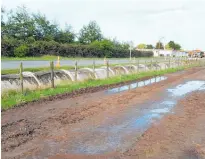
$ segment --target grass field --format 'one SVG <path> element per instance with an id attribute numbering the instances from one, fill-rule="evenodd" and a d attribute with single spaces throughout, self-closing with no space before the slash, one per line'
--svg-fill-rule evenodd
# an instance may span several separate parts
<path id="1" fill-rule="evenodd" d="M 3 61 L 45 61 L 43 60 L 48 61 L 50 61 L 55 60 L 55 62 L 58 58 L 58 56 L 44 55 L 45 56 L 33 57 L 25 57 L 21 58 L 17 57 L 3 57 L 5 56 L 1 57 L 2 62 Z M 90 58 L 76 57 L 65 57 L 59 56 L 60 60 L 86 60 L 93 59 L 91 60 L 95 59 L 98 60 L 96 59 L 101 59 L 101 60 L 105 58 L 88 57 Z M 111 59 L 130 59 L 128 58 L 108 58 Z M 144 58 L 144 57 L 140 57 L 140 58 Z M 148 57 L 146 57 L 146 58 L 150 58 Z"/>
<path id="2" fill-rule="evenodd" d="M 50 67 L 38 67 L 34 68 L 25 68 L 24 71 L 34 72 L 41 71 L 46 71 L 50 70 Z M 1 70 L 1 74 L 3 75 L 8 74 L 17 74 L 19 73 L 19 69 L 3 69 L 5 70 Z M 59 67 L 55 67 L 54 69 L 56 70 L 65 69 L 67 70 L 74 69 L 74 66 L 63 66 Z M 90 65 L 88 66 L 78 66 L 78 68 L 84 68 L 86 67 L 91 68 L 94 66 Z M 106 65 L 97 65 L 94 67 L 98 68 Z M 114 66 L 119 64 L 112 64 L 109 66 Z M 127 64 L 122 64 L 125 65 Z"/>
<path id="3" fill-rule="evenodd" d="M 93 87 L 99 86 L 112 84 L 139 79 L 145 77 L 160 75 L 167 74 L 165 73 L 177 72 L 175 71 L 186 69 L 183 67 L 179 67 L 181 68 L 172 68 L 164 70 L 156 71 L 143 72 L 136 74 L 125 75 L 117 76 L 111 78 L 98 80 L 89 80 L 82 82 L 74 82 L 70 84 L 64 85 L 57 85 L 55 89 L 50 88 L 41 90 L 37 90 L 33 91 L 29 90 L 25 90 L 24 94 L 21 93 L 16 91 L 10 91 L 6 93 L 5 93 L 1 96 L 2 104 L 1 102 L 2 109 L 7 109 L 12 107 L 18 104 L 31 101 L 38 100 L 41 98 L 55 95 L 60 94 L 71 92 L 82 88 Z"/>
<path id="4" fill-rule="evenodd" d="M 58 56 L 44 55 L 45 56 L 33 57 L 21 57 L 23 58 L 15 57 L 2 57 L 1 60 L 4 61 L 44 61 L 44 60 L 46 61 L 57 60 L 58 58 Z M 72 57 L 65 57 L 59 56 L 60 59 L 63 60 L 68 60 L 79 59 L 83 59 L 79 57 L 74 58 Z M 84 59 L 91 59 L 93 58 L 82 58 Z"/>
<path id="5" fill-rule="evenodd" d="M 46 71 L 50 70 L 50 67 L 36 67 L 34 68 L 25 68 L 22 70 L 32 72 L 42 71 Z M 19 72 L 19 68 L 15 69 L 5 69 L 1 70 L 1 74 L 3 75 L 10 74 L 18 74 Z M 65 69 L 66 70 L 74 69 L 74 66 L 62 66 L 60 67 L 54 67 L 55 70 Z M 84 67 L 92 68 L 93 66 L 94 65 L 90 65 L 86 66 L 78 66 L 78 68 L 86 68 Z M 98 68 L 104 66 L 106 65 L 95 65 L 95 68 Z M 122 65 L 128 65 L 131 63 L 123 63 L 119 65 L 124 66 Z M 110 64 L 108 65 L 111 66 L 115 66 L 120 64 Z"/>
<path id="6" fill-rule="evenodd" d="M 2 57 L 2 61 L 18 61 L 34 60 L 32 61 L 39 60 L 52 61 L 56 61 L 58 57 L 56 56 L 44 56 L 40 57 L 32 57 L 18 58 L 14 58 Z M 46 71 L 50 69 L 49 67 L 35 67 L 31 68 L 24 68 L 24 71 L 34 72 L 41 71 Z M 95 59 L 103 60 L 103 58 L 72 58 L 60 57 L 60 60 L 78 60 L 76 61 L 85 60 L 97 60 Z M 14 68 L 16 69 L 3 69 L 1 70 L 1 74 L 18 74 L 19 72 L 19 68 Z M 143 63 L 146 58 L 147 60 L 147 65 L 153 58 L 152 56 L 152 59 L 147 57 L 141 57 L 134 60 L 134 57 L 132 61 L 133 62 L 137 62 L 138 59 L 141 62 L 139 63 Z M 75 67 L 73 66 L 62 66 L 58 68 L 55 67 L 55 70 L 60 69 L 72 69 Z M 86 67 L 92 68 L 94 66 L 90 65 L 87 65 L 89 66 L 78 66 L 79 68 Z M 154 59 L 158 60 L 162 60 L 165 58 L 159 57 Z M 131 63 L 120 63 L 121 66 L 122 65 L 126 65 Z M 109 64 L 110 66 L 114 66 L 118 65 L 120 64 Z M 96 65 L 96 69 L 98 67 L 104 66 L 106 65 Z M 129 58 L 118 58 L 119 61 L 119 59 L 125 59 L 129 60 Z M 117 59 L 117 58 L 109 58 L 109 60 L 112 59 Z M 153 62 L 154 64 L 154 61 Z M 20 65 L 20 62 L 19 63 Z"/>

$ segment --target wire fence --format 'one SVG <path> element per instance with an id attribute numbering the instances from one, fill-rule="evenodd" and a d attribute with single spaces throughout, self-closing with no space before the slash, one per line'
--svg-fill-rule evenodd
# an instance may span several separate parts
<path id="1" fill-rule="evenodd" d="M 92 78 L 94 79 L 98 78 L 96 74 L 100 71 L 104 70 L 103 71 L 103 78 L 110 78 L 116 75 L 120 75 L 116 72 L 116 68 L 119 67 L 123 68 L 124 70 L 123 74 L 136 74 L 140 72 L 151 71 L 157 71 L 164 70 L 172 68 L 188 67 L 199 66 L 204 66 L 205 64 L 205 59 L 195 58 L 182 57 L 176 58 L 171 57 L 169 58 L 154 58 L 140 59 L 136 59 L 134 58 L 127 63 L 118 63 L 118 64 L 110 62 L 108 58 L 104 60 L 104 65 L 96 65 L 96 63 L 94 59 L 92 63 L 87 69 L 91 73 L 93 74 Z M 49 87 L 55 89 L 56 83 L 56 73 L 57 75 L 56 67 L 60 67 L 60 61 L 57 62 L 58 65 L 55 66 L 53 61 L 51 61 L 50 64 L 50 70 L 46 72 L 48 74 L 50 81 Z M 83 71 L 79 68 L 79 61 L 75 61 L 74 68 L 73 70 L 67 70 L 69 76 L 74 76 L 71 78 L 73 82 L 75 82 L 79 81 L 79 73 Z M 20 89 L 23 94 L 25 88 L 24 85 L 24 77 L 25 79 L 23 68 L 23 64 L 21 61 L 19 71 L 19 79 Z M 37 79 L 37 77 L 34 78 Z"/>

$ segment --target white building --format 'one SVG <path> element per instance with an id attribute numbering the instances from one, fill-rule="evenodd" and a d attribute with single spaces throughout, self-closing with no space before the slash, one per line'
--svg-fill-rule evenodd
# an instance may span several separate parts
<path id="1" fill-rule="evenodd" d="M 178 51 L 173 51 L 172 56 L 177 57 L 188 57 L 188 52 Z"/>
<path id="2" fill-rule="evenodd" d="M 153 51 L 153 55 L 154 57 L 163 56 L 168 57 L 170 56 L 175 57 L 180 57 L 184 56 L 182 57 L 188 56 L 188 53 L 186 52 L 178 51 L 170 50 L 156 49 L 137 49 L 135 50 L 144 51 Z"/>
<path id="3" fill-rule="evenodd" d="M 163 50 L 157 49 L 153 49 L 154 57 L 163 56 L 172 56 L 173 51 L 171 50 Z"/>

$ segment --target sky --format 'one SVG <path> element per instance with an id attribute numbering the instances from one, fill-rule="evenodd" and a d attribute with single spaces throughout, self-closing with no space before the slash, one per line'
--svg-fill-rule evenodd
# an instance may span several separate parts
<path id="1" fill-rule="evenodd" d="M 72 26 L 74 31 L 77 33 L 83 26 L 89 23 L 89 21 L 94 20 L 98 23 L 104 36 L 108 38 L 116 38 L 117 40 L 126 42 L 133 41 L 135 45 L 142 43 L 151 44 L 155 45 L 157 41 L 162 38 L 162 42 L 166 43 L 172 40 L 180 44 L 183 48 L 187 50 L 200 49 L 205 51 L 205 0 L 2 0 L 2 6 L 7 9 L 14 9 L 18 6 L 24 5 L 28 8 L 30 12 L 40 12 L 44 14 L 51 20 L 58 22 L 60 26 L 64 27 L 66 23 Z"/>

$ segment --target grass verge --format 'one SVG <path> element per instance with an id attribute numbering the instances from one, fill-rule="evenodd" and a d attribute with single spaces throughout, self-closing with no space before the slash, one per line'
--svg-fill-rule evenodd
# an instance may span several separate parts
<path id="1" fill-rule="evenodd" d="M 9 91 L 1 96 L 2 103 L 1 104 L 2 109 L 5 110 L 9 108 L 11 108 L 19 104 L 25 103 L 26 102 L 30 102 L 36 100 L 38 100 L 44 97 L 53 96 L 59 94 L 68 93 L 79 89 L 91 87 L 101 86 L 105 85 L 116 84 L 122 82 L 130 81 L 139 79 L 145 77 L 160 75 L 163 75 L 167 73 L 172 73 L 181 70 L 185 69 L 185 67 L 181 67 L 179 68 L 172 68 L 164 70 L 143 72 L 136 74 L 124 75 L 116 76 L 111 78 L 105 79 L 99 79 L 95 80 L 93 79 L 82 82 L 74 82 L 70 84 L 66 85 L 57 85 L 55 89 L 49 88 L 42 90 L 37 90 L 33 91 L 29 90 L 25 90 L 24 94 L 21 93 L 16 91 Z"/>
<path id="2" fill-rule="evenodd" d="M 46 61 L 57 60 L 58 58 L 58 56 L 44 55 L 45 56 L 31 57 L 21 57 L 23 58 L 17 57 L 6 57 L 4 56 L 0 59 L 3 61 Z M 75 60 L 86 59 L 99 59 L 97 58 L 85 58 L 79 57 L 73 58 L 75 57 L 67 57 L 59 56 L 60 60 L 72 60 L 77 59 Z M 102 57 L 101 59 L 103 59 Z"/>
<path id="3" fill-rule="evenodd" d="M 1 60 L 4 61 L 53 61 L 51 60 L 56 61 L 58 58 L 58 56 L 44 55 L 45 56 L 31 57 L 21 57 L 23 58 L 15 57 L 4 57 L 6 56 L 1 57 Z M 86 58 L 82 57 L 67 57 L 59 56 L 60 58 L 60 60 L 95 60 L 93 59 L 97 60 L 98 59 L 102 60 L 105 58 L 89 57 Z M 128 58 L 108 58 L 111 59 L 130 59 Z M 141 59 L 150 58 L 152 57 L 139 57 Z"/>
<path id="4" fill-rule="evenodd" d="M 34 72 L 41 71 L 46 71 L 50 70 L 50 67 L 38 67 L 34 68 L 24 68 L 24 71 Z M 19 69 L 3 69 L 5 70 L 1 70 L 1 74 L 3 75 L 10 74 L 17 74 L 19 73 Z M 74 69 L 74 66 L 63 66 L 59 67 L 54 67 L 54 70 L 58 70 L 62 69 L 69 70 Z M 87 67 L 89 68 L 93 68 L 93 65 L 90 65 L 86 66 L 78 66 L 78 68 L 83 68 Z M 95 68 L 98 68 L 104 66 L 106 65 L 96 65 Z M 131 63 L 124 63 L 119 65 L 121 65 L 121 66 L 125 65 L 129 65 Z M 120 64 L 111 64 L 108 66 L 115 66 Z"/>

